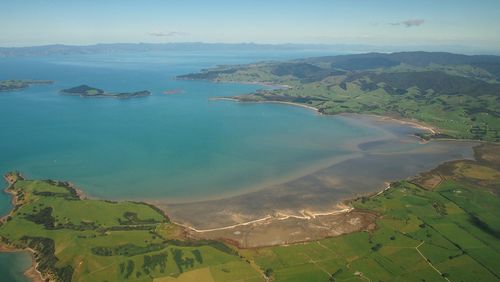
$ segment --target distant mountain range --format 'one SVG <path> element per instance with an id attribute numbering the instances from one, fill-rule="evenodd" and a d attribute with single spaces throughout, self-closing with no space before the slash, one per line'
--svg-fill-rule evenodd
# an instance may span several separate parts
<path id="1" fill-rule="evenodd" d="M 123 52 L 179 51 L 182 50 L 187 51 L 198 51 L 202 50 L 206 51 L 215 50 L 219 51 L 224 50 L 291 50 L 330 50 L 335 46 L 325 45 L 289 44 L 278 44 L 280 45 L 246 43 L 236 44 L 214 43 L 202 43 L 194 42 L 192 43 L 166 43 L 162 44 L 148 43 L 130 43 L 100 44 L 83 46 L 65 45 L 60 44 L 28 47 L 18 47 L 0 48 L 0 57 L 33 56 L 76 54 L 108 53 Z M 346 48 L 359 49 L 362 45 L 351 45 L 342 47 Z"/>
<path id="2" fill-rule="evenodd" d="M 58 44 L 27 47 L 0 47 L 0 57 L 38 56 L 103 53 L 124 52 L 139 52 L 179 50 L 191 51 L 229 50 L 240 51 L 251 50 L 290 50 L 328 51 L 341 53 L 384 52 L 409 51 L 416 50 L 441 51 L 446 50 L 446 51 L 467 53 L 475 54 L 480 53 L 492 53 L 492 51 L 475 49 L 457 45 L 441 46 L 374 46 L 358 44 L 267 44 L 245 43 L 215 43 L 188 42 L 184 43 L 122 43 L 104 44 L 86 45 L 82 46 Z"/>

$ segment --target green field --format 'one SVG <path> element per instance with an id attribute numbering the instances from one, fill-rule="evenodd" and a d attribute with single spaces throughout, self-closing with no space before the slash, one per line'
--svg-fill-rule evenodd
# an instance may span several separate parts
<path id="1" fill-rule="evenodd" d="M 441 280 L 446 277 L 453 281 L 497 281 L 500 275 L 499 253 L 500 242 L 497 235 L 490 234 L 470 222 L 468 205 L 460 206 L 440 195 L 456 188 L 455 183 L 444 183 L 433 193 L 406 182 L 402 182 L 380 196 L 372 199 L 368 199 L 362 204 L 360 199 L 354 203 L 357 208 L 378 211 L 383 217 L 377 221 L 377 230 L 372 233 L 356 233 L 305 244 L 245 251 L 246 255 L 253 258 L 261 266 L 272 269 L 273 277 L 278 281 L 305 281 L 311 277 L 318 277 L 313 281 L 325 281 L 329 279 L 336 281 L 355 279 L 362 280 L 366 278 L 372 281 L 388 281 L 392 280 L 409 281 L 430 281 Z M 478 194 L 470 188 L 461 187 L 461 190 Z M 478 200 L 482 197 L 489 199 L 490 195 L 479 195 Z M 435 205 L 443 205 L 442 210 Z M 499 224 L 497 219 L 492 224 Z"/>
<path id="2" fill-rule="evenodd" d="M 499 145 L 482 145 L 476 149 L 476 161 L 456 161 L 445 164 L 413 180 L 392 183 L 391 188 L 375 196 L 355 198 L 351 203 L 356 210 L 377 214 L 376 228 L 369 232 L 358 232 L 307 243 L 252 249 L 238 249 L 220 241 L 206 240 L 190 240 L 183 228 L 170 222 L 167 216 L 154 207 L 143 203 L 81 199 L 78 194 L 68 183 L 48 180 L 26 180 L 16 173 L 5 175 L 10 184 L 8 190 L 16 199 L 15 208 L 0 227 L 0 234 L 3 244 L 21 249 L 28 247 L 35 250 L 39 269 L 46 277 L 60 281 L 262 281 L 266 278 L 272 281 L 345 281 L 349 280 L 390 281 L 500 281 L 500 202 L 499 198 L 500 168 Z"/>
<path id="3" fill-rule="evenodd" d="M 38 252 L 39 270 L 58 281 L 68 281 L 72 279 L 78 281 L 114 281 L 127 280 L 150 281 L 155 278 L 168 276 L 176 277 L 185 272 L 209 267 L 208 278 L 214 277 L 217 281 L 230 281 L 236 276 L 250 279 L 262 277 L 249 264 L 241 260 L 237 253 L 223 243 L 212 241 L 178 241 L 176 228 L 162 212 L 146 204 L 129 202 L 114 202 L 95 200 L 80 200 L 73 189 L 65 183 L 51 181 L 25 180 L 20 178 L 8 189 L 16 195 L 18 202 L 13 213 L 0 228 L 0 235 L 4 243 L 20 248 L 30 247 Z M 7 177 L 19 177 L 15 173 Z"/>

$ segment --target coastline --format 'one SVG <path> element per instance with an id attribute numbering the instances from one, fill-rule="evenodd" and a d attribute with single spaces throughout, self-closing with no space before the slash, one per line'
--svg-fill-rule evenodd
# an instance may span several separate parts
<path id="1" fill-rule="evenodd" d="M 199 234 L 217 231 L 221 231 L 234 229 L 240 227 L 252 225 L 258 223 L 263 223 L 268 224 L 274 221 L 281 221 L 289 219 L 294 219 L 308 221 L 320 217 L 336 215 L 347 214 L 356 210 L 350 203 L 360 197 L 375 197 L 383 193 L 391 188 L 392 182 L 385 182 L 384 187 L 379 190 L 356 195 L 343 199 L 336 204 L 335 208 L 324 211 L 314 211 L 307 209 L 303 209 L 298 212 L 299 215 L 278 211 L 274 214 L 268 214 L 259 218 L 230 225 L 220 227 L 204 229 L 194 227 L 190 225 L 172 220 L 170 221 L 177 225 Z M 168 211 L 161 209 L 164 213 L 168 215 Z M 156 205 L 153 204 L 145 202 L 147 204 L 154 206 Z"/>
<path id="2" fill-rule="evenodd" d="M 367 113 L 352 113 L 344 112 L 332 115 L 321 113 L 319 109 L 313 106 L 306 105 L 299 103 L 294 102 L 278 101 L 243 101 L 237 98 L 225 97 L 213 97 L 208 100 L 215 101 L 229 101 L 241 103 L 264 104 L 280 104 L 294 106 L 303 108 L 311 110 L 321 115 L 330 116 L 338 115 L 345 116 L 354 116 L 358 115 L 371 117 L 381 121 L 389 121 L 411 126 L 411 127 L 427 131 L 432 134 L 438 134 L 442 132 L 436 127 L 417 120 L 391 116 L 371 114 Z M 447 139 L 443 138 L 439 138 L 439 140 L 456 140 L 458 141 L 463 139 L 452 139 L 454 138 Z M 466 141 L 477 141 L 475 140 L 463 140 Z M 423 141 L 429 141 L 428 139 Z M 435 138 L 430 138 L 433 140 Z"/>
<path id="3" fill-rule="evenodd" d="M 36 282 L 42 282 L 46 281 L 43 277 L 43 276 L 41 272 L 37 270 L 38 264 L 35 259 L 35 251 L 30 248 L 22 249 L 18 249 L 10 246 L 3 243 L 0 243 L 0 252 L 3 253 L 27 253 L 30 255 L 31 259 L 31 264 L 23 273 L 23 275 L 31 281 Z"/>
<path id="4" fill-rule="evenodd" d="M 242 101 L 236 98 L 226 97 L 213 97 L 208 99 L 211 101 L 229 101 L 241 103 L 263 104 L 281 104 L 299 107 L 308 109 L 313 111 L 319 114 L 321 114 L 318 109 L 312 106 L 310 106 L 298 103 L 282 101 Z"/>
<path id="5" fill-rule="evenodd" d="M 330 210 L 327 208 L 321 212 L 315 211 L 305 211 L 311 208 L 307 207 L 301 210 L 296 214 L 276 211 L 276 213 L 272 213 L 262 214 L 257 217 L 246 218 L 237 213 L 233 213 L 229 211 L 223 216 L 236 216 L 239 220 L 232 224 L 227 223 L 213 228 L 206 226 L 199 226 L 195 223 L 187 221 L 181 217 L 179 218 L 176 210 L 164 209 L 176 219 L 175 223 L 198 233 L 204 233 L 214 231 L 227 230 L 249 225 L 255 223 L 292 218 L 306 220 L 313 218 L 317 216 L 334 214 L 339 212 L 339 209 Z M 280 101 L 243 101 L 235 97 L 213 97 L 208 100 L 219 101 L 226 101 L 242 103 L 256 103 L 281 104 L 300 107 L 305 109 L 312 110 L 321 115 L 330 116 L 341 116 L 359 118 L 367 117 L 378 122 L 382 122 L 395 123 L 436 134 L 440 132 L 438 128 L 417 120 L 398 117 L 358 113 L 341 113 L 332 115 L 321 113 L 318 108 L 299 103 Z M 382 193 L 390 188 L 390 184 L 389 179 L 385 179 L 384 187 L 381 186 L 373 191 L 369 191 L 354 195 L 338 200 L 337 204 L 344 202 L 349 202 L 359 197 L 360 195 L 368 197 Z M 409 134 L 411 137 L 420 139 L 422 145 L 432 140 L 443 141 L 466 141 L 466 140 L 454 139 L 432 138 L 428 140 L 424 140 L 416 134 Z M 210 200 L 200 202 L 196 201 L 183 203 L 189 205 L 195 203 L 201 203 L 202 205 L 206 202 Z M 232 197 L 231 196 L 213 200 L 225 200 Z M 435 165 L 437 166 L 451 160 L 446 160 Z M 424 170 L 407 177 L 413 177 Z M 245 196 L 251 192 L 240 195 Z M 352 210 L 342 210 L 348 212 Z M 406 177 L 396 179 L 405 179 Z M 392 181 L 398 181 L 394 179 Z"/>
<path id="6" fill-rule="evenodd" d="M 18 249 L 5 243 L 2 241 L 0 241 L 0 252 L 6 253 L 13 252 L 27 252 L 30 254 L 32 263 L 30 267 L 24 271 L 24 275 L 30 280 L 34 282 L 42 282 L 46 280 L 40 271 L 37 270 L 38 264 L 35 258 L 35 252 L 33 249 L 29 248 Z M 12 208 L 10 212 L 0 218 L 0 225 L 4 223 L 12 215 L 16 208 L 17 204 L 17 194 L 9 189 L 17 180 L 10 179 L 7 175 L 4 175 L 3 178 L 7 183 L 7 187 L 3 191 L 4 193 L 9 194 L 12 198 L 11 200 Z M 21 178 L 19 179 L 24 179 L 24 177 L 20 174 L 17 175 Z"/>
<path id="7" fill-rule="evenodd" d="M 326 219 L 330 216 L 348 217 L 350 213 L 363 212 L 354 208 L 350 203 L 361 196 L 356 195 L 346 199 L 340 203 L 332 210 L 318 211 L 313 211 L 306 209 L 301 209 L 299 215 L 282 212 L 277 212 L 274 214 L 269 214 L 261 218 L 243 222 L 232 225 L 208 229 L 195 228 L 190 226 L 173 221 L 171 222 L 189 231 L 200 235 L 193 238 L 210 238 L 210 236 L 219 236 L 220 232 L 228 231 L 235 234 L 240 232 L 238 228 L 263 228 L 275 224 L 279 224 L 288 220 L 288 224 L 295 224 L 298 222 L 310 222 L 314 224 L 323 217 Z M 31 253 L 32 257 L 32 264 L 30 268 L 25 271 L 25 275 L 32 281 L 43 281 L 43 275 L 37 269 L 37 264 L 34 258 L 34 250 L 28 248 L 24 249 L 16 249 L 1 242 L 0 247 L 0 252 L 26 251 Z M 17 180 L 6 176 L 4 178 L 9 185 L 4 192 L 11 194 L 13 203 L 17 204 L 16 195 L 13 191 L 8 189 Z M 367 193 L 365 197 L 374 197 L 391 188 L 391 183 L 386 182 L 384 189 L 377 189 L 377 192 Z M 297 241 L 293 241 L 282 243 L 277 243 L 274 245 L 284 245 L 319 240 L 316 237 L 308 238 Z M 83 190 L 76 189 L 70 182 L 63 182 L 68 187 L 79 192 L 78 194 L 81 199 L 85 199 Z M 332 235 L 326 237 L 337 236 L 341 234 L 350 233 L 366 229 L 358 229 L 349 231 L 341 231 Z M 158 207 L 157 205 L 148 203 L 147 201 L 143 201 L 143 203 Z M 20 179 L 24 179 L 21 174 L 17 174 Z M 369 229 L 374 227 L 370 222 Z M 14 209 L 8 214 L 11 215 Z M 61 182 L 56 180 L 55 182 Z M 369 228 L 364 226 L 363 228 Z"/>
<path id="8" fill-rule="evenodd" d="M 12 209 L 6 214 L 1 217 L 0 218 L 0 225 L 4 223 L 12 214 L 15 210 L 17 205 L 17 194 L 9 189 L 11 188 L 11 187 L 15 182 L 16 181 L 8 177 L 8 175 L 4 175 L 3 178 L 6 183 L 7 183 L 7 187 L 3 189 L 3 193 L 7 194 L 11 196 L 11 201 Z M 20 173 L 19 176 L 21 179 L 25 179 L 24 178 Z"/>
<path id="9" fill-rule="evenodd" d="M 434 134 L 438 134 L 441 133 L 439 129 L 437 127 L 429 125 L 424 122 L 413 119 L 409 119 L 400 117 L 396 117 L 387 115 L 383 115 L 356 113 L 341 113 L 338 115 L 343 115 L 347 116 L 352 115 L 362 115 L 374 118 L 375 119 L 382 121 L 386 121 L 395 122 L 400 124 L 407 125 L 411 126 L 411 127 L 427 131 L 434 135 Z M 459 139 L 450 139 L 453 140 L 461 140 Z"/>
<path id="10" fill-rule="evenodd" d="M 225 230 L 230 230 L 242 226 L 246 226 L 258 223 L 263 223 L 267 221 L 282 221 L 290 218 L 308 221 L 317 217 L 348 213 L 356 209 L 350 206 L 346 206 L 342 209 L 336 209 L 331 211 L 319 212 L 313 212 L 305 210 L 301 210 L 300 215 L 296 215 L 278 212 L 274 215 L 269 215 L 258 219 L 218 228 L 208 229 L 198 229 L 172 221 L 175 224 L 197 233 L 204 233 Z M 3 243 L 0 246 L 0 252 L 30 252 L 32 257 L 32 264 L 30 268 L 25 271 L 26 277 L 33 281 L 44 281 L 42 274 L 37 269 L 37 264 L 34 258 L 34 250 L 30 249 L 15 249 Z M 364 115 L 379 119 L 382 121 L 390 121 L 408 125 L 435 133 L 433 128 L 414 121 L 401 120 L 390 117 L 366 114 L 353 114 L 347 113 L 342 115 Z M 4 220 L 14 212 L 17 204 L 16 195 L 14 191 L 8 190 L 15 181 L 7 177 L 3 177 L 8 184 L 4 191 L 12 196 L 13 209 L 7 215 L 3 216 L 0 220 Z M 266 103 L 283 104 L 302 107 L 319 112 L 317 108 L 292 102 L 268 101 L 249 103 Z M 69 188 L 74 189 L 80 199 L 86 199 L 85 195 L 83 191 L 74 187 L 70 182 L 66 182 Z M 382 190 L 368 196 L 371 197 L 378 195 L 391 188 L 390 184 Z M 216 98 L 212 100 L 225 100 L 241 102 L 237 99 L 227 98 Z M 350 202 L 358 197 L 353 197 L 346 201 Z M 157 207 L 154 203 L 149 205 Z M 24 179 L 21 174 L 19 179 Z M 147 201 L 143 203 L 149 204 Z"/>

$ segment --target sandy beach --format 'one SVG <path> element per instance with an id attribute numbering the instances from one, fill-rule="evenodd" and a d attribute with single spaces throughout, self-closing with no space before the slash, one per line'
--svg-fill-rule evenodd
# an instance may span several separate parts
<path id="1" fill-rule="evenodd" d="M 427 131 L 432 134 L 437 134 L 441 131 L 436 127 L 427 124 L 421 121 L 416 120 L 412 119 L 407 119 L 400 117 L 386 116 L 370 114 L 352 113 L 340 113 L 336 115 L 347 116 L 368 116 L 378 120 L 385 121 L 396 122 L 401 124 L 408 125 L 415 128 Z M 238 102 L 241 103 L 271 104 L 280 104 L 294 106 L 309 109 L 323 115 L 319 110 L 319 109 L 313 106 L 305 105 L 300 103 L 281 101 L 242 101 L 238 98 L 224 97 L 215 97 L 209 99 L 217 102 L 217 100 Z"/>

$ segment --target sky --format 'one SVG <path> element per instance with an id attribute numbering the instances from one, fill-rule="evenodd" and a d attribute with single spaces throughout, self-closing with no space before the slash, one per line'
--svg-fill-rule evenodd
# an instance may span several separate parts
<path id="1" fill-rule="evenodd" d="M 177 42 L 278 43 L 364 44 L 371 45 L 458 45 L 500 49 L 500 0 L 494 0 L 294 0 L 181 0 L 63 0 L 0 0 L 0 47 L 54 44 L 86 45 L 100 43 L 135 43 L 139 42 L 158 43 Z"/>

